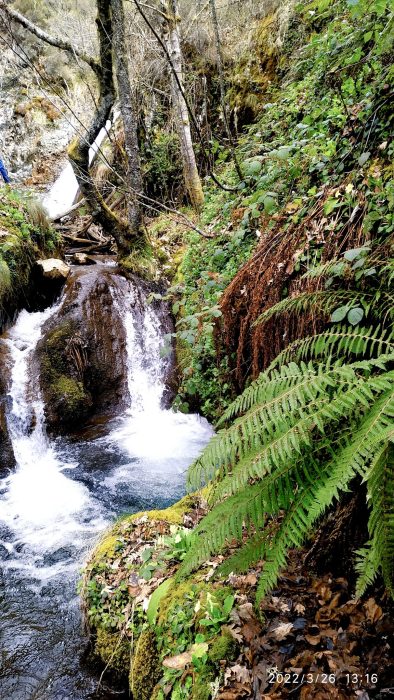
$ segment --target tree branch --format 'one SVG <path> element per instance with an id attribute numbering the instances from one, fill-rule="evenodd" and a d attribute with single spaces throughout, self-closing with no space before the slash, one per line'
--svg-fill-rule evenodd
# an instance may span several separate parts
<path id="1" fill-rule="evenodd" d="M 0 0 L 0 9 L 3 10 L 9 19 L 16 22 L 42 41 L 52 46 L 65 51 L 79 58 L 89 65 L 99 78 L 101 74 L 101 68 L 100 64 L 97 60 L 76 48 L 69 42 L 59 38 L 52 36 L 32 22 L 16 10 L 8 5 L 4 0 Z"/>

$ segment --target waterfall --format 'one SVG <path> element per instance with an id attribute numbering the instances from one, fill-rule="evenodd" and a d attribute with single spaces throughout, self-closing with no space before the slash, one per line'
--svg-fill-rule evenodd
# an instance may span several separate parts
<path id="1" fill-rule="evenodd" d="M 194 414 L 185 414 L 164 409 L 162 405 L 165 388 L 164 378 L 167 374 L 169 360 L 167 355 L 159 317 L 153 306 L 147 303 L 145 295 L 141 295 L 138 301 L 138 315 L 132 309 L 136 304 L 135 289 L 131 285 L 125 298 L 118 293 L 114 295 L 115 302 L 122 316 L 126 332 L 127 346 L 128 385 L 130 400 L 130 407 L 123 417 L 120 425 L 111 435 L 132 457 L 143 458 L 149 462 L 151 470 L 162 470 L 166 460 L 170 461 L 173 470 L 182 473 L 185 468 L 185 454 L 188 454 L 189 462 L 197 456 L 201 450 L 201 440 L 205 442 L 212 436 L 212 430 L 207 421 Z"/>
<path id="2" fill-rule="evenodd" d="M 159 310 L 148 304 L 145 292 L 135 284 L 116 274 L 116 270 L 110 273 L 115 312 L 121 314 L 126 334 L 128 409 L 112 421 L 104 435 L 82 441 L 48 437 L 45 428 L 45 409 L 40 393 L 40 380 L 35 360 L 35 350 L 47 321 L 52 323 L 62 305 L 62 301 L 40 313 L 21 312 L 15 324 L 0 341 L 6 348 L 9 399 L 7 420 L 17 465 L 12 472 L 0 478 L 0 559 L 5 583 L 0 621 L 3 669 L 0 673 L 0 697 L 22 700 L 28 697 L 42 697 L 46 700 L 87 700 L 96 696 L 97 679 L 80 661 L 85 642 L 82 632 L 76 585 L 81 567 L 89 549 L 103 530 L 118 514 L 169 505 L 183 494 L 186 468 L 210 438 L 212 430 L 207 421 L 195 415 L 182 415 L 162 406 L 169 360 L 163 354 L 163 326 Z"/>
<path id="3" fill-rule="evenodd" d="M 70 162 L 67 162 L 60 174 L 48 192 L 43 198 L 42 203 L 48 215 L 51 220 L 56 220 L 67 214 L 70 209 L 76 200 L 79 192 L 79 185 L 75 176 L 73 168 Z M 109 134 L 114 125 L 119 118 L 120 114 L 119 110 L 115 108 L 111 119 L 107 120 L 106 126 L 101 129 L 89 150 L 89 165 L 92 164 L 104 140 Z"/>
<path id="4" fill-rule="evenodd" d="M 39 379 L 32 370 L 32 354 L 41 336 L 43 324 L 59 309 L 57 305 L 43 312 L 31 313 L 23 310 L 4 342 L 9 351 L 11 370 L 9 394 L 11 399 L 7 422 L 18 469 L 6 479 L 6 494 L 1 504 L 1 519 L 19 536 L 23 536 L 24 544 L 33 547 L 33 555 L 39 555 L 43 544 L 45 549 L 62 544 L 74 529 L 74 516 L 87 506 L 88 494 L 84 487 L 66 478 L 61 471 L 69 465 L 60 460 L 53 445 L 49 441 L 45 432 L 44 405 L 40 394 Z M 61 530 L 55 527 L 61 516 Z"/>

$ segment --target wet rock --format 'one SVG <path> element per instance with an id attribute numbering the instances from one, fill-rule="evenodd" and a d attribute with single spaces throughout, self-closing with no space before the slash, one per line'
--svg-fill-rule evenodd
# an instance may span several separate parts
<path id="1" fill-rule="evenodd" d="M 59 259 L 53 258 L 47 259 L 36 261 L 36 265 L 39 269 L 44 279 L 52 281 L 57 281 L 64 282 L 67 278 L 70 272 L 70 267 L 63 261 Z"/>
<path id="2" fill-rule="evenodd" d="M 40 383 L 45 405 L 46 419 L 48 431 L 53 434 L 75 433 L 100 416 L 108 418 L 118 414 L 128 406 L 127 361 L 126 333 L 124 323 L 125 314 L 132 309 L 138 323 L 143 323 L 142 306 L 144 292 L 140 282 L 131 282 L 113 268 L 100 264 L 73 270 L 67 281 L 61 306 L 57 313 L 43 326 L 43 336 L 37 347 L 35 357 L 36 371 L 40 373 Z M 163 320 L 163 334 L 171 331 L 166 311 Z"/>
<path id="3" fill-rule="evenodd" d="M 4 560 L 9 558 L 10 556 L 10 554 L 6 547 L 4 545 L 0 544 L 0 560 Z"/>
<path id="4" fill-rule="evenodd" d="M 83 265 L 92 265 L 96 263 L 96 262 L 92 256 L 89 256 L 85 253 L 74 253 L 72 257 L 72 261 L 74 264 Z"/>
<path id="5" fill-rule="evenodd" d="M 16 463 L 11 440 L 9 435 L 6 417 L 6 409 L 9 399 L 6 393 L 6 388 L 3 371 L 0 376 L 0 474 L 3 469 L 10 469 L 14 467 Z M 0 363 L 6 360 L 2 357 L 2 353 L 0 351 Z"/>
<path id="6" fill-rule="evenodd" d="M 44 555 L 43 562 L 45 566 L 52 566 L 56 564 L 71 558 L 75 555 L 75 549 L 72 547 L 62 547 L 53 552 L 51 552 Z"/>

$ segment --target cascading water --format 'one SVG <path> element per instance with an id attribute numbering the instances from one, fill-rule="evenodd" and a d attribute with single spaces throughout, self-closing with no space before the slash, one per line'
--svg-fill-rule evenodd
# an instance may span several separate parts
<path id="1" fill-rule="evenodd" d="M 159 317 L 154 309 L 147 304 L 142 290 L 127 281 L 128 291 L 121 294 L 115 282 L 112 292 L 115 304 L 122 313 L 127 339 L 129 410 L 113 421 L 106 435 L 82 442 L 71 442 L 65 439 L 50 440 L 46 435 L 43 403 L 40 395 L 33 354 L 45 323 L 57 310 L 59 305 L 40 313 L 21 312 L 16 323 L 1 342 L 6 346 L 9 367 L 9 395 L 8 425 L 17 464 L 17 468 L 0 481 L 0 554 L 3 582 L 1 597 L 0 645 L 1 651 L 0 700 L 76 700 L 113 697 L 109 690 L 97 690 L 97 676 L 82 662 L 86 643 L 82 631 L 76 585 L 84 558 L 102 530 L 120 513 L 167 505 L 182 494 L 184 487 L 184 470 L 211 436 L 212 431 L 207 422 L 197 416 L 184 416 L 162 407 L 167 359 L 162 356 L 163 341 Z"/>

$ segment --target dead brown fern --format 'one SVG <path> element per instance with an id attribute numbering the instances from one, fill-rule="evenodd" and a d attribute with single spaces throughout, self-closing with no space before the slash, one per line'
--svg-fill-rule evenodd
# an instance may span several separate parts
<path id="1" fill-rule="evenodd" d="M 305 279 L 302 268 L 298 269 L 297 260 L 313 246 L 321 246 L 321 263 L 327 262 L 342 255 L 344 251 L 364 244 L 366 237 L 362 227 L 365 210 L 365 202 L 361 194 L 357 206 L 347 212 L 335 210 L 328 217 L 324 212 L 324 204 L 339 190 L 326 187 L 321 196 L 300 223 L 289 222 L 289 214 L 281 215 L 273 229 L 263 237 L 257 249 L 251 258 L 241 269 L 225 291 L 221 303 L 222 315 L 220 333 L 217 333 L 217 341 L 223 352 L 229 357 L 232 364 L 232 379 L 237 390 L 242 390 L 248 377 L 254 378 L 291 342 L 301 337 L 315 333 L 322 329 L 327 319 L 316 313 L 306 313 L 301 316 L 287 313 L 280 317 L 275 316 L 254 327 L 254 323 L 260 315 L 287 296 L 294 297 L 303 292 L 312 292 L 322 288 L 322 279 Z"/>

